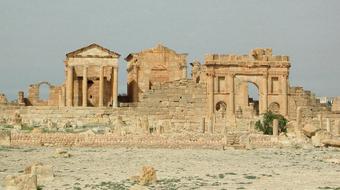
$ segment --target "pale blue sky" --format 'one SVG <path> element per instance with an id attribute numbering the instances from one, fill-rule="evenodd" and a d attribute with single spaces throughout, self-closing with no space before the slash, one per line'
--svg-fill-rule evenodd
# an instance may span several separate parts
<path id="1" fill-rule="evenodd" d="M 188 53 L 188 63 L 195 59 L 202 61 L 205 53 L 228 53 L 247 54 L 252 48 L 261 47 L 272 47 L 274 54 L 290 55 L 292 65 L 290 77 L 291 85 L 303 86 L 321 96 L 331 96 L 340 95 L 340 0 L 334 0 L 233 0 L 173 0 L 169 1 L 161 0 L 123 0 L 119 1 L 109 0 L 88 1 L 84 0 L 60 0 L 56 1 L 38 0 L 0 0 L 0 90 L 12 99 L 16 98 L 17 91 L 23 90 L 27 93 L 28 85 L 40 81 L 47 80 L 54 84 L 61 84 L 64 79 L 64 67 L 63 62 L 66 53 L 95 42 L 121 54 L 119 85 L 120 92 L 126 91 L 126 70 L 124 58 L 129 53 L 152 47 L 160 42 L 179 52 Z"/>

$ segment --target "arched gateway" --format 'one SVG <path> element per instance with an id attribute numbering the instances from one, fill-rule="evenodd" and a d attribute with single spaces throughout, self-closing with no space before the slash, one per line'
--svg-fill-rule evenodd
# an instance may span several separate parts
<path id="1" fill-rule="evenodd" d="M 255 105 L 250 103 L 248 89 L 248 83 L 252 83 L 258 88 L 259 98 L 258 104 L 259 108 L 259 114 L 265 113 L 273 102 L 275 102 L 281 106 L 276 107 L 278 113 L 287 116 L 288 112 L 288 78 L 290 65 L 288 56 L 272 56 L 272 49 L 266 48 L 268 49 L 255 49 L 251 51 L 249 55 L 226 55 L 210 54 L 205 57 L 206 77 L 208 100 L 208 118 L 215 114 L 216 110 L 214 108 L 217 102 L 224 101 L 228 104 L 227 115 L 228 118 L 234 116 L 237 109 L 237 114 L 242 113 L 243 117 L 251 116 Z"/>

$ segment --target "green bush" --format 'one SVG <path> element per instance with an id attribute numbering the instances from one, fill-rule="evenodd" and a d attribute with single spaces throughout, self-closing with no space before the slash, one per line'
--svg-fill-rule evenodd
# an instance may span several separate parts
<path id="1" fill-rule="evenodd" d="M 288 122 L 288 120 L 281 115 L 279 114 L 275 114 L 270 111 L 264 114 L 262 122 L 259 119 L 255 124 L 255 129 L 256 129 L 263 132 L 264 134 L 271 135 L 273 134 L 273 121 L 274 119 L 278 119 L 279 125 L 279 133 L 282 132 L 287 132 L 287 130 L 286 126 Z"/>

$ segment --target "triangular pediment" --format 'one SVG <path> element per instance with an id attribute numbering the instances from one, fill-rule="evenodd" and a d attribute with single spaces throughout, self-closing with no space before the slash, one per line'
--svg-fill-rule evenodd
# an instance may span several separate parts
<path id="1" fill-rule="evenodd" d="M 90 45 L 69 53 L 65 55 L 68 57 L 106 57 L 115 58 L 119 58 L 120 55 L 119 54 L 101 46 L 97 44 L 92 44 Z"/>

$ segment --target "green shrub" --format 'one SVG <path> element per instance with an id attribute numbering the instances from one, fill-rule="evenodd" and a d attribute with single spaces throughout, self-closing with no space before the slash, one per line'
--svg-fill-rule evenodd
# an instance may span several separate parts
<path id="1" fill-rule="evenodd" d="M 278 119 L 279 125 L 279 133 L 282 132 L 287 132 L 287 130 L 286 126 L 288 122 L 288 120 L 281 115 L 279 114 L 275 114 L 270 111 L 264 114 L 262 122 L 259 119 L 255 124 L 255 129 L 256 129 L 263 132 L 264 134 L 271 135 L 273 134 L 273 125 L 272 127 L 273 121 L 274 119 Z"/>

